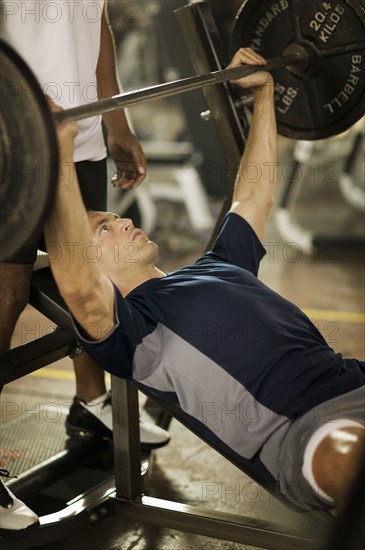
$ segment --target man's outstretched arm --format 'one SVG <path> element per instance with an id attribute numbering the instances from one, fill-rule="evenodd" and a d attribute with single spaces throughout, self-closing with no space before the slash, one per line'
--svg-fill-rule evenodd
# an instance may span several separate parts
<path id="1" fill-rule="evenodd" d="M 93 240 L 88 218 L 80 193 L 75 169 L 73 161 L 73 140 L 77 132 L 76 123 L 62 123 L 57 129 L 59 139 L 60 159 L 59 181 L 55 205 L 45 227 L 46 246 L 49 255 L 52 272 L 60 292 L 74 316 L 92 339 L 100 339 L 107 335 L 115 324 L 114 315 L 114 290 L 111 282 L 99 269 L 97 264 L 94 260 L 97 253 Z"/>
<path id="2" fill-rule="evenodd" d="M 273 203 L 276 185 L 277 159 L 277 132 L 273 97 L 274 87 L 273 80 L 270 74 L 265 71 L 265 60 L 249 48 L 242 48 L 235 55 L 229 66 L 232 67 L 243 64 L 262 65 L 264 70 L 233 82 L 245 88 L 252 88 L 254 95 L 254 109 L 247 142 L 236 179 L 232 205 L 230 210 L 244 217 L 251 225 L 260 239 L 263 239 L 265 221 L 272 207 Z"/>

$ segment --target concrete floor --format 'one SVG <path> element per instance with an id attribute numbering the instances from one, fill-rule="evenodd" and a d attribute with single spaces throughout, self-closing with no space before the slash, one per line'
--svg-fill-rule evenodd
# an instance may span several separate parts
<path id="1" fill-rule="evenodd" d="M 289 245 L 279 238 L 272 214 L 268 221 L 265 242 L 270 253 L 263 260 L 259 276 L 265 283 L 306 311 L 332 347 L 345 356 L 365 360 L 364 271 L 364 250 L 340 244 L 342 236 L 364 236 L 364 216 L 345 204 L 335 184 L 318 184 L 309 181 L 301 193 L 294 215 L 305 227 L 314 228 L 324 236 L 334 238 L 336 244 L 323 249 L 317 255 L 305 256 L 293 243 Z M 301 523 L 299 516 L 277 502 L 266 492 L 173 419 L 171 426 L 172 440 L 168 446 L 155 452 L 155 462 L 151 479 L 146 489 L 146 494 L 261 519 L 267 519 L 287 524 Z M 221 550 L 248 549 L 253 547 L 125 521 L 111 516 L 82 533 L 42 548 L 56 550 L 118 550 L 178 550 L 197 549 Z M 74 380 L 71 360 L 67 358 L 6 386 L 2 394 L 1 409 L 4 422 L 36 407 L 44 407 L 51 402 L 67 407 L 74 394 Z M 189 229 L 181 232 L 180 247 L 163 238 L 161 268 L 168 271 L 192 261 L 198 256 L 209 235 L 195 233 Z M 19 321 L 12 345 L 17 346 L 43 334 L 49 327 L 49 322 L 28 305 Z M 337 146 L 318 152 L 312 163 L 341 162 Z M 285 163 L 291 153 L 291 144 L 282 138 L 281 143 L 281 162 Z M 215 216 L 219 208 L 219 200 L 210 200 L 210 206 Z M 176 217 L 182 215 L 183 207 L 172 206 L 176 209 Z M 207 486 L 215 488 L 207 497 Z M 156 227 L 156 233 L 163 237 L 160 229 Z"/>

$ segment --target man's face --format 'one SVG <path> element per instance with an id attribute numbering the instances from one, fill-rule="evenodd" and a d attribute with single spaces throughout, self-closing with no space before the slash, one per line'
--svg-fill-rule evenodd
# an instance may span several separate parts
<path id="1" fill-rule="evenodd" d="M 105 266 L 105 271 L 110 273 L 115 270 L 137 268 L 153 263 L 157 256 L 158 252 L 158 247 L 154 242 L 150 241 L 146 234 L 140 229 L 135 228 L 131 219 L 121 218 L 115 214 L 107 212 L 103 212 L 89 211 L 88 215 L 93 237 L 93 242 L 97 244 L 99 249 L 101 264 Z"/>

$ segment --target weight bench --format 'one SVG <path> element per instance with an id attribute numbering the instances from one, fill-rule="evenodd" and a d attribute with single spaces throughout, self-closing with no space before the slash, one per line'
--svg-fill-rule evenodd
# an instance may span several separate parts
<path id="1" fill-rule="evenodd" d="M 148 468 L 141 458 L 138 424 L 139 413 L 138 398 L 138 384 L 112 376 L 114 443 L 114 476 L 73 501 L 66 509 L 40 518 L 40 528 L 32 530 L 25 535 L 20 534 L 6 541 L 7 548 L 14 550 L 35 547 L 72 533 L 76 529 L 85 528 L 92 517 L 101 518 L 110 514 L 136 522 L 185 531 L 200 535 L 248 544 L 273 550 L 294 549 L 323 550 L 329 531 L 334 523 L 333 517 L 324 512 L 311 512 L 303 514 L 305 526 L 304 530 L 257 519 L 208 510 L 197 506 L 192 506 L 143 495 L 143 484 Z M 3 355 L 4 364 L 0 372 L 2 385 L 67 355 L 81 352 L 73 331 L 71 318 L 63 300 L 59 294 L 49 268 L 44 268 L 34 272 L 29 303 L 59 327 L 52 333 Z M 147 396 L 146 410 L 159 426 L 167 429 L 172 416 L 204 441 L 194 429 L 188 416 L 175 404 L 142 390 Z M 262 481 L 248 467 L 232 462 L 255 481 L 262 485 Z M 22 483 L 16 480 L 8 484 L 16 492 L 22 489 Z M 88 450 L 79 448 L 74 452 L 87 454 Z M 280 498 L 271 486 L 270 491 L 276 498 Z M 231 462 L 233 457 L 224 455 Z"/>

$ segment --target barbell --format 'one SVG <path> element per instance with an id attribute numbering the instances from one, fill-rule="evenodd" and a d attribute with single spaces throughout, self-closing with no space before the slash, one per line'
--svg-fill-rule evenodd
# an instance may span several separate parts
<path id="1" fill-rule="evenodd" d="M 143 102 L 155 99 L 160 99 L 180 94 L 202 88 L 208 86 L 247 76 L 256 72 L 264 70 L 262 66 L 251 66 L 248 65 L 220 70 L 205 74 L 181 79 L 157 85 L 152 86 L 139 90 L 127 93 L 115 95 L 115 96 L 77 107 L 68 109 L 54 115 L 56 122 L 62 122 L 68 120 L 78 120 L 108 112 L 121 108 L 131 107 Z M 297 65 L 307 65 L 309 58 L 305 50 L 296 50 L 294 45 L 289 54 L 268 60 L 268 64 L 264 68 L 268 71 L 273 71 L 282 68 Z"/>
<path id="2" fill-rule="evenodd" d="M 232 35 L 232 49 L 236 50 L 243 46 L 249 46 L 268 59 L 265 69 L 274 72 L 277 101 L 276 110 L 279 133 L 295 139 L 321 139 L 343 132 L 363 116 L 365 109 L 364 103 L 365 81 L 364 77 L 365 23 L 365 6 L 357 0 L 348 0 L 299 2 L 295 0 L 246 0 L 237 14 Z M 57 138 L 54 123 L 72 119 L 77 120 L 150 101 L 229 81 L 254 73 L 263 67 L 242 66 L 186 78 L 118 95 L 52 114 L 39 84 L 27 65 L 11 47 L 0 40 L 0 97 L 1 101 L 0 120 L 0 149 L 1 165 L 0 200 L 2 211 L 0 222 L 0 260 L 5 261 L 31 238 L 45 220 L 51 208 L 58 176 L 58 157 Z"/>

